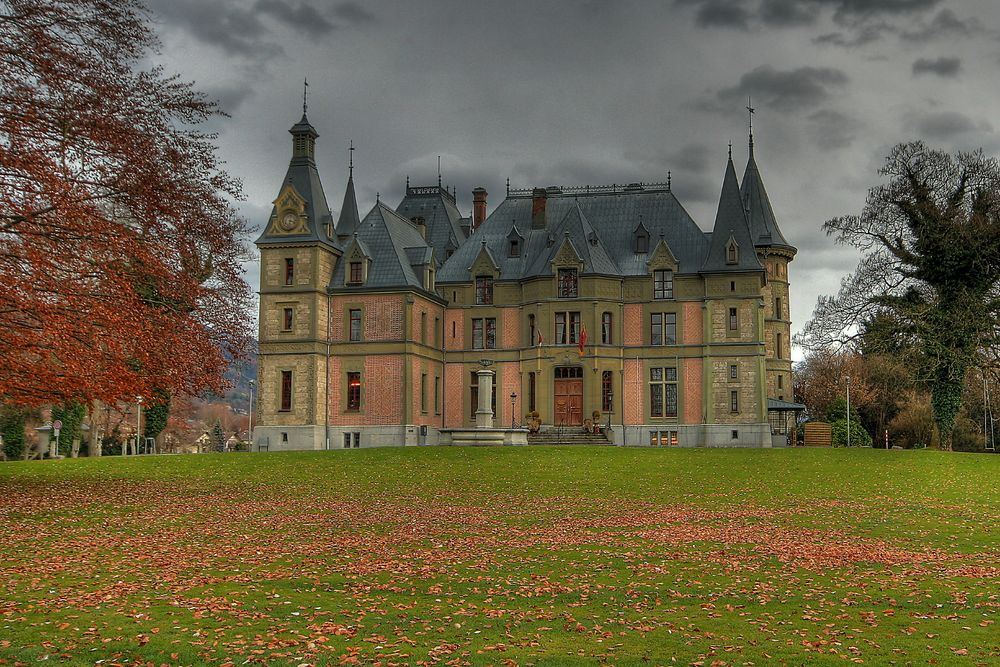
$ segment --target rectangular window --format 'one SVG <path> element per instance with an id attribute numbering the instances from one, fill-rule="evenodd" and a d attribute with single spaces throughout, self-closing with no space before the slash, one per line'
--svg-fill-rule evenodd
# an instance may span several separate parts
<path id="1" fill-rule="evenodd" d="M 520 246 L 519 239 L 510 239 L 509 252 L 510 257 L 520 257 Z"/>
<path id="2" fill-rule="evenodd" d="M 578 295 L 578 270 L 570 268 L 562 268 L 558 270 L 558 278 L 557 295 L 561 298 L 576 298 Z"/>
<path id="3" fill-rule="evenodd" d="M 359 432 L 354 432 L 353 435 L 353 448 L 359 448 L 360 446 L 360 439 L 361 433 Z"/>
<path id="4" fill-rule="evenodd" d="M 487 305 L 493 303 L 493 278 L 488 276 L 478 276 L 476 279 L 476 304 Z"/>
<path id="5" fill-rule="evenodd" d="M 612 371 L 602 371 L 602 411 L 610 414 L 613 409 L 613 375 Z"/>
<path id="6" fill-rule="evenodd" d="M 471 418 L 475 419 L 478 408 L 479 393 L 478 388 L 478 373 L 474 370 L 471 374 L 470 401 L 471 405 L 470 414 Z M 496 386 L 496 375 L 495 372 L 492 376 L 491 409 L 496 417 L 496 401 L 497 397 Z"/>
<path id="7" fill-rule="evenodd" d="M 291 331 L 293 327 L 293 314 L 294 312 L 292 308 L 283 308 L 283 331 Z"/>
<path id="8" fill-rule="evenodd" d="M 421 312 L 420 317 L 420 342 L 426 344 L 427 317 L 425 312 Z"/>
<path id="9" fill-rule="evenodd" d="M 362 385 L 361 384 L 361 376 L 360 372 L 349 372 L 347 375 L 347 410 L 352 411 L 356 411 L 360 410 Z"/>
<path id="10" fill-rule="evenodd" d="M 677 368 L 650 368 L 650 417 L 659 417 L 676 418 L 678 409 L 677 378 Z"/>
<path id="11" fill-rule="evenodd" d="M 775 318 L 780 319 L 782 318 L 782 302 L 781 297 L 775 297 L 774 316 Z"/>
<path id="12" fill-rule="evenodd" d="M 351 261 L 349 267 L 349 284 L 358 285 L 362 283 L 362 263 L 359 261 Z"/>
<path id="13" fill-rule="evenodd" d="M 738 380 L 738 364 L 731 364 L 729 367 L 729 380 Z"/>
<path id="14" fill-rule="evenodd" d="M 781 359 L 783 354 L 782 337 L 782 333 L 776 333 L 776 345 L 775 350 L 776 358 Z"/>
<path id="15" fill-rule="evenodd" d="M 777 377 L 777 385 L 778 389 L 782 389 L 783 387 L 783 376 L 779 374 Z"/>
<path id="16" fill-rule="evenodd" d="M 427 374 L 421 374 L 420 395 L 420 400 L 421 410 L 422 414 L 427 412 Z"/>
<path id="17" fill-rule="evenodd" d="M 601 343 L 607 345 L 612 344 L 612 313 L 608 312 L 604 312 L 602 315 L 601 337 Z"/>
<path id="18" fill-rule="evenodd" d="M 737 331 L 739 327 L 738 324 L 738 311 L 736 307 L 730 307 L 728 310 L 728 327 L 729 331 Z"/>
<path id="19" fill-rule="evenodd" d="M 351 448 L 351 434 L 352 433 L 348 432 L 343 434 L 343 448 Z"/>
<path id="20" fill-rule="evenodd" d="M 353 342 L 361 341 L 361 315 L 362 311 L 359 309 L 350 309 L 349 314 L 350 325 L 349 332 L 349 340 Z"/>
<path id="21" fill-rule="evenodd" d="M 559 312 L 555 314 L 555 344 L 574 344 L 578 342 L 581 329 L 581 316 L 580 312 Z"/>
<path id="22" fill-rule="evenodd" d="M 496 318 L 475 318 L 472 321 L 473 330 L 472 328 L 473 349 L 495 349 L 496 345 Z"/>
<path id="23" fill-rule="evenodd" d="M 286 370 L 281 372 L 281 383 L 280 406 L 280 411 L 290 411 L 292 407 L 292 371 Z"/>
<path id="24" fill-rule="evenodd" d="M 440 318 L 435 317 L 434 322 L 434 328 L 433 332 L 434 336 L 434 340 L 433 344 L 436 346 L 443 346 L 443 342 L 441 338 Z"/>
<path id="25" fill-rule="evenodd" d="M 528 314 L 528 338 L 529 346 L 534 346 L 537 344 L 535 328 L 535 316 L 532 314 Z"/>
<path id="26" fill-rule="evenodd" d="M 435 375 L 434 382 L 434 410 L 435 414 L 440 414 L 440 377 Z"/>
<path id="27" fill-rule="evenodd" d="M 671 345 L 676 344 L 676 313 L 651 313 L 651 328 L 650 345 Z"/>
<path id="28" fill-rule="evenodd" d="M 730 409 L 732 413 L 739 413 L 739 399 L 737 390 L 731 390 L 730 395 Z"/>
<path id="29" fill-rule="evenodd" d="M 656 270 L 654 273 L 654 299 L 673 299 L 673 286 L 672 271 L 666 270 Z"/>
<path id="30" fill-rule="evenodd" d="M 294 258 L 285 258 L 285 280 L 284 284 L 287 286 L 294 285 Z"/>
<path id="31" fill-rule="evenodd" d="M 529 372 L 528 379 L 528 412 L 534 412 L 536 408 L 536 373 L 533 372 Z"/>

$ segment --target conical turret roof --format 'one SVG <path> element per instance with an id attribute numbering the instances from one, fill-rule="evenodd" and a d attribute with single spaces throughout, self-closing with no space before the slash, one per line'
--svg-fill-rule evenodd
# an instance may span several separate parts
<path id="1" fill-rule="evenodd" d="M 701 270 L 703 272 L 759 271 L 763 269 L 756 254 L 745 209 L 744 209 L 734 165 L 730 154 L 721 191 L 719 205 L 707 256 Z M 729 252 L 734 243 L 736 248 L 735 262 Z"/>
<path id="2" fill-rule="evenodd" d="M 778 246 L 791 247 L 783 236 L 778 225 L 754 157 L 754 147 L 752 134 L 749 141 L 749 159 L 743 177 L 740 192 L 746 211 L 754 244 L 759 247 Z"/>

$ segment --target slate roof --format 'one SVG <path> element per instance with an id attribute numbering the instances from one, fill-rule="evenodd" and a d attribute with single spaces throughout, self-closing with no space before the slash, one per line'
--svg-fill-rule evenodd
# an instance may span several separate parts
<path id="1" fill-rule="evenodd" d="M 777 223 L 754 157 L 754 148 L 752 135 L 749 142 L 749 157 L 740 189 L 741 194 L 748 217 L 753 241 L 756 246 L 779 246 L 792 247 L 784 238 Z"/>
<path id="2" fill-rule="evenodd" d="M 327 236 L 327 229 L 333 229 L 333 219 L 314 160 L 308 157 L 292 156 L 279 192 L 284 189 L 286 183 L 291 183 L 295 190 L 305 201 L 305 212 L 309 219 L 308 233 L 271 235 L 270 231 L 277 212 L 274 206 L 263 231 L 256 241 L 256 245 L 320 242 L 341 249 L 335 237 Z M 314 139 L 318 135 L 304 114 L 302 118 L 290 131 L 293 135 L 302 134 L 311 134 Z"/>
<path id="3" fill-rule="evenodd" d="M 450 242 L 452 250 L 461 246 L 467 235 L 463 228 L 463 224 L 468 225 L 468 220 L 461 215 L 451 194 L 439 185 L 427 187 L 407 187 L 406 194 L 395 211 L 408 220 L 420 216 L 425 220 L 427 242 L 435 249 L 438 258 L 445 258 Z"/>
<path id="4" fill-rule="evenodd" d="M 574 246 L 584 258 L 584 273 L 612 273 L 618 275 L 646 275 L 649 253 L 634 253 L 634 232 L 640 219 L 650 234 L 649 251 L 655 250 L 658 236 L 662 236 L 679 262 L 679 273 L 698 273 L 709 248 L 709 240 L 668 188 L 663 186 L 638 185 L 629 187 L 601 188 L 548 189 L 546 204 L 547 229 L 531 229 L 532 211 L 532 190 L 513 190 L 487 219 L 438 271 L 438 283 L 470 281 L 469 268 L 477 257 L 483 239 L 500 265 L 500 280 L 522 279 L 542 269 L 549 273 L 548 259 L 560 246 L 567 230 Z M 524 239 L 519 257 L 509 257 L 508 238 L 513 225 Z M 597 235 L 598 246 L 589 245 L 589 229 Z"/>
<path id="5" fill-rule="evenodd" d="M 741 196 L 734 165 L 730 155 L 725 174 L 716 218 L 710 241 L 710 247 L 701 269 L 702 272 L 739 272 L 763 270 L 756 253 L 750 231 L 749 224 Z M 727 263 L 727 248 L 731 238 L 738 245 L 738 262 L 734 264 Z"/>
<path id="6" fill-rule="evenodd" d="M 355 238 L 360 242 L 371 262 L 366 283 L 360 286 L 348 286 L 344 283 L 347 261 L 338 261 L 329 285 L 330 289 L 363 291 L 375 288 L 409 287 L 423 290 L 424 283 L 420 265 L 435 261 L 433 249 L 428 245 L 414 224 L 380 202 L 363 218 L 352 236 L 344 242 L 345 250 L 350 250 Z"/>

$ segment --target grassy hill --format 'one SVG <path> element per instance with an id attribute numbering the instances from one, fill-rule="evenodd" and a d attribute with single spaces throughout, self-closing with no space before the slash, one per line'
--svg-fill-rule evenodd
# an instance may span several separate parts
<path id="1" fill-rule="evenodd" d="M 47 660 L 79 664 L 311 664 L 392 663 L 584 665 L 700 664 L 704 665 L 897 664 L 996 664 L 1000 659 L 1000 456 L 868 450 L 664 450 L 597 448 L 423 448 L 10 463 L 0 466 L 0 665 Z"/>

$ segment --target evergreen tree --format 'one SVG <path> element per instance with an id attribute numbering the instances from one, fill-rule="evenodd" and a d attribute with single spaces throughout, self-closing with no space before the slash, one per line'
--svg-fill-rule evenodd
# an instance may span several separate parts
<path id="1" fill-rule="evenodd" d="M 225 450 L 226 437 L 220 421 L 217 419 L 212 428 L 210 435 L 210 446 L 214 452 L 224 452 Z"/>
<path id="2" fill-rule="evenodd" d="M 170 393 L 160 387 L 153 390 L 153 398 L 151 403 L 145 411 L 144 438 L 151 438 L 155 440 L 166 427 L 170 412 L 171 398 Z"/>

